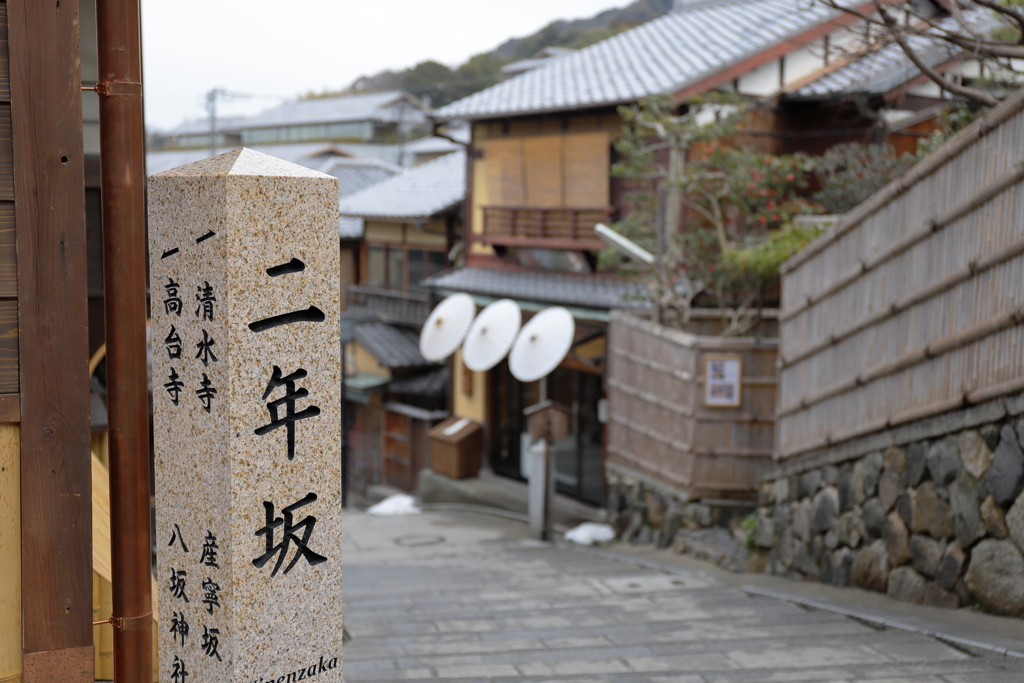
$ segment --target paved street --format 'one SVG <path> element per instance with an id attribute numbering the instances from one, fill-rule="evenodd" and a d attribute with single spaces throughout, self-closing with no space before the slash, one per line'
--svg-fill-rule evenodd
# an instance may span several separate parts
<path id="1" fill-rule="evenodd" d="M 746 593 L 707 572 L 693 569 L 667 573 L 602 556 L 531 541 L 520 522 L 470 512 L 429 512 L 419 516 L 383 518 L 347 513 L 344 525 L 344 624 L 352 640 L 345 645 L 344 666 L 346 682 L 418 680 L 561 682 L 615 681 L 665 683 L 871 682 L 876 683 L 1019 683 L 1024 680 L 1024 659 L 967 651 L 916 633 L 879 628 L 833 613 Z"/>

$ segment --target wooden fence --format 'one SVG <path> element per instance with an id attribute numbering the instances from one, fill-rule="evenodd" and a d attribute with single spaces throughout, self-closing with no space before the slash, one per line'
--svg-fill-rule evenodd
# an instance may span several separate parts
<path id="1" fill-rule="evenodd" d="M 771 468 L 776 388 L 777 339 L 729 338 L 702 336 L 662 327 L 623 311 L 613 311 L 609 327 L 607 388 L 609 400 L 607 447 L 609 462 L 684 491 L 691 498 L 749 498 L 755 492 L 760 476 Z M 742 358 L 742 381 L 741 404 L 739 408 L 707 408 L 702 402 L 704 355 L 711 353 L 735 354 Z"/>
<path id="2" fill-rule="evenodd" d="M 904 176 L 882 190 L 833 229 L 783 265 L 781 329 L 778 458 L 787 459 L 849 439 L 1024 389 L 1024 190 L 1024 90 L 990 112 Z"/>

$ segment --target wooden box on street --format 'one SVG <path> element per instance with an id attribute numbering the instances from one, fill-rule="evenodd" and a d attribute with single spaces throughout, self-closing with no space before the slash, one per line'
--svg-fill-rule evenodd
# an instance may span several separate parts
<path id="1" fill-rule="evenodd" d="M 463 479 L 477 476 L 480 468 L 483 446 L 483 426 L 473 420 L 453 416 L 438 424 L 429 430 L 431 470 L 454 479 Z"/>

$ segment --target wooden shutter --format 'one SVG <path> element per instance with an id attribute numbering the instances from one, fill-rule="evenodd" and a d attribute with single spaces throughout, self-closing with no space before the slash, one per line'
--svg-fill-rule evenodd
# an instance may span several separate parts
<path id="1" fill-rule="evenodd" d="M 570 133 L 564 137 L 564 176 L 566 180 L 564 198 L 564 205 L 576 207 L 603 207 L 609 205 L 610 165 L 609 139 L 607 132 Z"/>

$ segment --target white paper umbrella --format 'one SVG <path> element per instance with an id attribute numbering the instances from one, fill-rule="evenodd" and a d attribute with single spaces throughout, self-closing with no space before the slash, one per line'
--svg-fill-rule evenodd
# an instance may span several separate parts
<path id="1" fill-rule="evenodd" d="M 535 381 L 551 373 L 565 357 L 571 347 L 575 332 L 575 324 L 571 313 L 563 307 L 551 307 L 543 310 L 534 316 L 521 330 L 509 355 L 509 368 L 512 375 L 523 383 Z"/>
<path id="2" fill-rule="evenodd" d="M 511 299 L 502 299 L 491 303 L 477 316 L 469 330 L 463 345 L 463 364 L 472 371 L 485 371 L 494 367 L 509 351 L 521 326 L 521 312 L 518 305 Z"/>
<path id="3" fill-rule="evenodd" d="M 447 297 L 433 309 L 422 329 L 419 344 L 420 353 L 427 360 L 433 362 L 441 361 L 452 355 L 461 344 L 473 320 L 476 310 L 475 302 L 469 294 L 457 293 Z"/>

